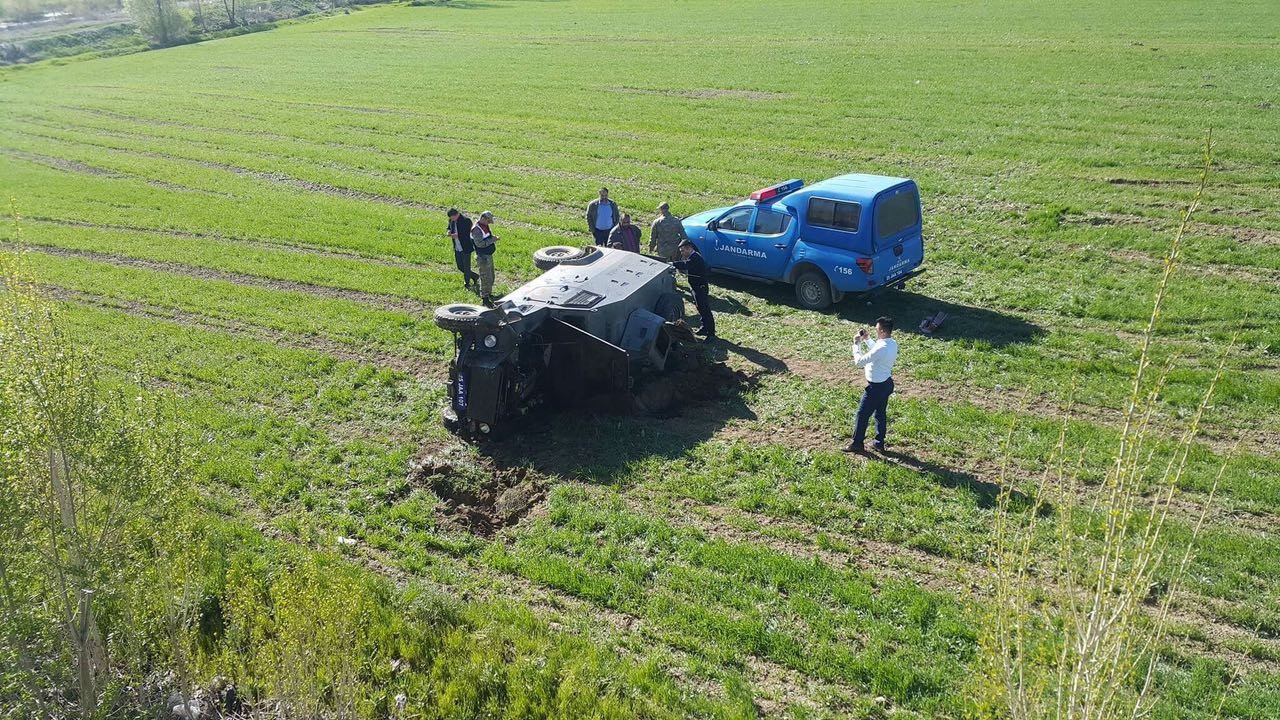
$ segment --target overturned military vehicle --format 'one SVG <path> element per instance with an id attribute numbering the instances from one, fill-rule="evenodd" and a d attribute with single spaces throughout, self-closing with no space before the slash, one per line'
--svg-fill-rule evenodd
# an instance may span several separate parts
<path id="1" fill-rule="evenodd" d="M 577 248 L 558 246 L 535 251 L 534 262 L 545 273 L 499 300 L 493 308 L 458 304 L 441 306 L 435 310 L 436 325 L 455 334 L 455 357 L 449 367 L 449 406 L 444 413 L 446 423 L 461 432 L 487 434 L 498 424 L 547 400 L 564 408 L 589 404 L 618 408 L 627 407 L 634 378 L 642 372 L 665 370 L 673 341 L 673 322 L 683 318 L 683 298 L 675 291 L 675 271 L 668 264 L 631 252 L 597 247 Z"/>

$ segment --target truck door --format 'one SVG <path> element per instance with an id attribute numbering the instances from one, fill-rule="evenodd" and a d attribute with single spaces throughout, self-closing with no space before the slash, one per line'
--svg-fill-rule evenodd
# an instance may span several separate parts
<path id="1" fill-rule="evenodd" d="M 705 259 L 714 269 L 723 269 L 741 273 L 749 273 L 749 232 L 756 207 L 739 207 L 731 210 L 715 221 L 715 227 L 709 231 L 710 246 L 705 254 Z"/>
<path id="2" fill-rule="evenodd" d="M 876 285 L 882 286 L 890 283 L 919 266 L 923 260 L 923 243 L 919 192 L 913 183 L 896 187 L 885 192 L 876 198 L 874 213 L 873 240 L 874 246 L 873 267 L 870 274 Z"/>
<path id="3" fill-rule="evenodd" d="M 758 208 L 752 230 L 748 238 L 747 248 L 750 254 L 746 258 L 747 272 L 756 276 L 772 279 L 779 279 L 784 271 L 790 257 L 793 238 L 793 219 L 790 214 L 773 209 Z"/>

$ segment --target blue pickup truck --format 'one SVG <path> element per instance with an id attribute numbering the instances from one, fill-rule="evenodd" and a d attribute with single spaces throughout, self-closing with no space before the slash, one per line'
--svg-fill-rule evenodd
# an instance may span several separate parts
<path id="1" fill-rule="evenodd" d="M 904 286 L 906 279 L 921 272 L 923 246 L 920 197 L 916 183 L 909 179 L 863 174 L 846 174 L 805 187 L 801 180 L 792 180 L 753 192 L 749 199 L 733 206 L 706 211 L 683 219 L 684 229 L 713 271 L 752 279 L 793 284 L 800 306 L 820 311 L 843 299 L 845 293 Z"/>

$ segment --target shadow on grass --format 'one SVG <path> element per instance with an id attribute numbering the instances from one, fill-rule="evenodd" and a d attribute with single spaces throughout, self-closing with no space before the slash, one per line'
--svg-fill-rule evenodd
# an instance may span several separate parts
<path id="1" fill-rule="evenodd" d="M 895 319 L 898 332 L 921 334 L 919 326 L 925 318 L 943 310 L 948 316 L 941 328 L 928 337 L 943 341 L 958 340 L 978 342 L 994 347 L 1030 343 L 1046 333 L 1042 328 L 1020 317 L 999 311 L 947 302 L 909 291 L 888 290 L 874 293 L 852 294 L 826 312 L 850 322 L 869 325 L 882 315 Z M 736 312 L 731 301 L 716 297 L 716 288 L 721 287 L 754 295 L 774 304 L 796 306 L 792 287 L 778 283 L 770 285 L 716 274 L 711 294 L 713 311 L 749 315 L 749 311 Z"/>
<path id="2" fill-rule="evenodd" d="M 948 488 L 969 490 L 973 495 L 977 506 L 984 509 L 996 509 L 999 505 L 999 499 L 1002 489 L 999 483 L 981 479 L 975 475 L 893 450 L 887 450 L 882 454 L 890 461 L 913 470 L 927 477 L 936 478 L 939 485 Z M 1033 500 L 1021 490 L 1011 490 L 1010 507 L 1015 512 L 1033 507 Z"/>
<path id="3" fill-rule="evenodd" d="M 633 466 L 650 460 L 667 461 L 684 455 L 734 420 L 757 420 L 744 397 L 761 375 L 786 366 L 765 353 L 730 343 L 693 344 L 687 352 L 698 357 L 693 364 L 680 363 L 675 370 L 641 380 L 631 403 L 616 401 L 617 407 L 601 407 L 597 404 L 592 410 L 539 408 L 522 419 L 505 425 L 501 436 L 489 438 L 479 446 L 479 451 L 490 458 L 498 469 L 529 466 L 544 474 L 608 483 L 615 482 Z M 761 367 L 759 371 L 746 373 L 724 365 L 728 352 L 743 354 Z M 662 411 L 638 413 L 632 407 L 644 407 L 647 400 Z"/>

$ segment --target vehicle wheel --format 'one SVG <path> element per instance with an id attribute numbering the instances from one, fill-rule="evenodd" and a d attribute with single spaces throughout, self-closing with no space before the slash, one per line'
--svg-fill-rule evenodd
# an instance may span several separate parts
<path id="1" fill-rule="evenodd" d="M 673 322 L 684 319 L 685 315 L 684 298 L 678 293 L 671 292 L 662 294 L 655 305 L 654 312 L 669 322 Z"/>
<path id="2" fill-rule="evenodd" d="M 481 313 L 488 309 L 480 305 L 462 304 L 454 304 L 437 307 L 434 313 L 435 324 L 442 329 L 454 332 L 461 332 L 469 330 L 477 324 Z"/>
<path id="3" fill-rule="evenodd" d="M 539 269 L 545 271 L 555 267 L 564 261 L 583 257 L 586 253 L 585 249 L 568 246 L 552 246 L 534 250 L 533 257 L 534 265 Z"/>
<path id="4" fill-rule="evenodd" d="M 802 307 L 812 310 L 823 310 L 829 307 L 833 301 L 831 288 L 827 278 L 819 271 L 808 271 L 801 274 L 795 284 L 795 289 L 797 300 Z"/>

